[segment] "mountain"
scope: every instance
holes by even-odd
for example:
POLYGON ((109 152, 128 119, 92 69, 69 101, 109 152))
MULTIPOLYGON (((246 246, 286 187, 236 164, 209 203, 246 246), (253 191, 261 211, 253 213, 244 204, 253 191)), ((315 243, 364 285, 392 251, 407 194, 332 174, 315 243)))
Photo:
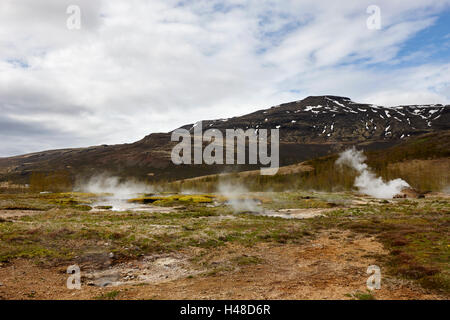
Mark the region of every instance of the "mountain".
MULTIPOLYGON (((433 191, 448 193, 450 184, 450 129, 416 136, 405 139, 400 143, 388 148, 365 152, 366 163, 372 172, 386 181, 399 178, 408 182, 412 188, 423 193, 433 191)), ((196 190, 200 192, 217 192, 220 183, 240 185, 251 191, 258 191, 269 190, 273 191, 298 190, 318 190, 331 192, 341 190, 354 190, 354 182, 358 172, 354 170, 348 170, 335 163, 339 154, 332 154, 295 164, 281 167, 276 176, 260 176, 260 170, 242 171, 238 173, 227 173, 203 176, 175 181, 169 185, 174 190, 196 190)))
MULTIPOLYGON (((223 131, 227 129, 263 129, 280 128, 280 165, 289 165, 340 151, 351 145, 367 150, 379 150, 394 146, 413 137, 421 135, 450 129, 450 106, 438 104, 430 105, 412 105, 388 107, 353 102, 349 97, 328 96, 311 96, 301 100, 275 106, 238 117, 203 121, 203 130, 216 129, 223 131)), ((25 183, 32 172, 44 172, 65 171, 74 176, 89 176, 105 172, 118 175, 152 179, 180 179, 233 170, 237 168, 224 165, 210 166, 206 165, 176 166, 171 162, 170 155, 171 149, 176 143, 170 141, 171 132, 166 133, 153 133, 134 143, 117 145, 104 145, 85 148, 53 150, 0 159, 0 180, 9 180, 25 183)), ((238 170, 249 170, 259 168, 259 166, 241 165, 238 170)), ((195 123, 181 127, 193 131, 195 123)))

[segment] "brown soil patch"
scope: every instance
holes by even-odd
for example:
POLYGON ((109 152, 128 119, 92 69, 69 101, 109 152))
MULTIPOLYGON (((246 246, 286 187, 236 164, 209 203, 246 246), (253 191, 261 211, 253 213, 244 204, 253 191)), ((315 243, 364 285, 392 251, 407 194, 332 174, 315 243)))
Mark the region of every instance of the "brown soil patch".
POLYGON ((350 299, 349 295, 358 292, 366 292, 367 268, 370 264, 380 265, 382 274, 381 289, 372 293, 378 299, 434 299, 445 298, 426 291, 410 282, 386 276, 381 265, 380 258, 387 253, 379 242, 373 238, 335 230, 324 233, 317 239, 300 244, 286 244, 260 243, 251 248, 235 244, 207 251, 203 249, 196 249, 172 255, 149 257, 126 264, 113 266, 109 270, 113 275, 112 279, 118 282, 118 286, 97 287, 88 285, 96 273, 82 270, 83 282, 81 290, 70 290, 66 288, 67 274, 65 268, 58 267, 44 268, 24 260, 17 260, 11 264, 0 266, 0 299, 91 299, 111 291, 118 291, 116 298, 121 299, 350 299), (203 272, 199 266, 205 266, 210 273, 198 273, 203 272), (188 257, 196 258, 199 262, 194 264, 188 257), (255 258, 249 263, 245 263, 250 258, 255 258))
POLYGON ((44 212, 45 211, 29 210, 0 210, 0 218, 7 219, 12 219, 19 218, 25 216, 30 216, 40 214, 44 212))

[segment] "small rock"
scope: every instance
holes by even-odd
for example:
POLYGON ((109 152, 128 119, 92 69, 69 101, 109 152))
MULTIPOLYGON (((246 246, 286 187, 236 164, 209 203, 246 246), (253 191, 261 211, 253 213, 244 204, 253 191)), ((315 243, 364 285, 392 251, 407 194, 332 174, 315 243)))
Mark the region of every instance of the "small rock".
POLYGON ((114 255, 111 251, 109 254, 109 258, 114 258, 114 255))
POLYGON ((100 283, 99 282, 98 286, 103 287, 111 286, 112 284, 112 282, 108 281, 104 281, 100 283))
POLYGON ((4 286, 2 285, 4 284, 0 282, 0 287, 4 286))

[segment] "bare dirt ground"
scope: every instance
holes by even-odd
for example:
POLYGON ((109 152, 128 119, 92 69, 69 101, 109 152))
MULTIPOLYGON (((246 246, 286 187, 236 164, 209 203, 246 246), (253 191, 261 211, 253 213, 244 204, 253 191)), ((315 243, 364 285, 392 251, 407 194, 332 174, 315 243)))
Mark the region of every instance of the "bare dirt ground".
POLYGON ((13 219, 22 217, 26 216, 30 216, 42 213, 44 211, 30 210, 0 210, 0 219, 13 219))
MULTIPOLYGON (((65 267, 41 267, 28 260, 17 259, 0 267, 0 299, 87 299, 111 297, 118 299, 353 299, 358 293, 367 293, 366 281, 369 276, 366 272, 368 266, 380 264, 379 260, 387 253, 381 244, 371 237, 353 234, 349 231, 328 230, 315 239, 301 244, 258 243, 252 247, 245 247, 236 243, 232 243, 213 251, 196 248, 176 253, 143 258, 139 260, 113 266, 101 272, 81 270, 83 278, 81 290, 69 290, 66 286, 67 275, 65 267), (189 258, 199 257, 205 265, 217 267, 215 272, 204 273, 200 265, 189 258), (105 279, 110 276, 110 285, 103 287, 88 285, 97 280, 105 279)), ((384 276, 382 271, 381 289, 371 292, 376 299, 446 299, 438 295, 433 294, 408 281, 384 276)))

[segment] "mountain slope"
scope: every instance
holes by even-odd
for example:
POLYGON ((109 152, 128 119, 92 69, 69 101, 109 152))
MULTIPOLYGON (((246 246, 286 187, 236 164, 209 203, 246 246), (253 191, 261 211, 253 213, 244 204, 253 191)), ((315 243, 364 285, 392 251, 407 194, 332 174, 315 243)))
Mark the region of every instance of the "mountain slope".
MULTIPOLYGON (((333 154, 280 168, 277 176, 261 176, 259 170, 247 171, 236 173, 204 176, 176 181, 169 185, 175 190, 196 190, 204 192, 217 192, 220 183, 243 186, 252 191, 272 190, 276 191, 295 190, 321 190, 325 191, 348 190, 354 189, 354 182, 357 172, 348 168, 344 169, 336 164, 339 154, 333 154)), ((450 130, 430 133, 408 139, 395 146, 381 150, 371 151, 365 153, 370 170, 387 181, 392 179, 401 178, 408 182, 415 189, 423 192, 430 191, 440 191, 447 190, 450 185, 450 130)))
MULTIPOLYGON (((203 121, 203 130, 214 128, 223 131, 227 129, 280 128, 280 165, 287 165, 333 153, 340 151, 350 145, 356 145, 367 150, 377 150, 391 147, 411 137, 450 129, 450 105, 415 105, 390 108, 353 102, 349 98, 333 96, 312 96, 301 100, 261 110, 239 117, 203 121)), ((152 133, 136 143, 109 146, 105 145, 86 148, 56 150, 39 152, 25 155, 0 159, 0 175, 3 180, 8 179, 25 183, 32 172, 49 172, 65 170, 72 175, 91 175, 106 172, 123 176, 148 177, 152 179, 173 179, 186 178, 232 170, 237 167, 200 165, 194 166, 176 166, 171 163, 170 152, 175 143, 170 141, 171 133, 152 133)), ((237 170, 247 170, 259 168, 259 166, 242 165, 237 170)), ((181 127, 193 131, 194 123, 181 127)))

